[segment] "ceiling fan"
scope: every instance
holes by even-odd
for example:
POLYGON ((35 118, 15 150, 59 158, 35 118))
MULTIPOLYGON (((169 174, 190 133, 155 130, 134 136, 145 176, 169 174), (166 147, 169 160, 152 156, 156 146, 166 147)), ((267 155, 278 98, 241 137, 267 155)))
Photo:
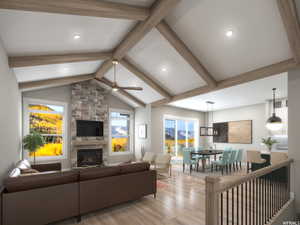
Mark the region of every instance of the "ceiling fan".
POLYGON ((114 92, 121 90, 119 89, 126 90, 132 90, 137 91, 141 91, 144 89, 141 87, 123 87, 118 85, 116 81, 116 67, 119 63, 118 60, 113 60, 112 63, 113 63, 114 71, 114 81, 112 83, 111 87, 113 91, 116 91, 114 92))

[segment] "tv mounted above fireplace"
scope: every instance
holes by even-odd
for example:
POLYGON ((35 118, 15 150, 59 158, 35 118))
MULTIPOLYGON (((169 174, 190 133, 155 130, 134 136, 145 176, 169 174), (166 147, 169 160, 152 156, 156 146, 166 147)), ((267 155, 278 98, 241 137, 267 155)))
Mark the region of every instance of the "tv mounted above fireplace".
POLYGON ((76 121, 77 129, 77 137, 102 137, 103 135, 103 122, 101 121, 92 121, 82 120, 78 120, 76 121))

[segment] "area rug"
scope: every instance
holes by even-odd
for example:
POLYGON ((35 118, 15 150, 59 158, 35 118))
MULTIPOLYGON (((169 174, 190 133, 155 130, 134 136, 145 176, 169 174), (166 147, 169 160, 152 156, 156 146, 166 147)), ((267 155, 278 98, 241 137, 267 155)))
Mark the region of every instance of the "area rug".
POLYGON ((163 189, 168 187, 169 185, 168 184, 161 181, 157 180, 157 189, 163 189))

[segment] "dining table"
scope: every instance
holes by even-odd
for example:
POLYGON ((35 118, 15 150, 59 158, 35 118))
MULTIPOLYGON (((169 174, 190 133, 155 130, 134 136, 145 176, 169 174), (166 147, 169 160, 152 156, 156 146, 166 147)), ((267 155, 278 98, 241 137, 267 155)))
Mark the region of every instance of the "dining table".
POLYGON ((206 159, 203 157, 208 156, 214 156, 214 160, 217 160, 217 155, 219 155, 223 154, 224 150, 210 149, 203 149, 205 150, 197 151, 191 151, 191 158, 193 158, 193 156, 198 155, 203 156, 202 163, 202 168, 203 172, 205 172, 206 164, 206 159))

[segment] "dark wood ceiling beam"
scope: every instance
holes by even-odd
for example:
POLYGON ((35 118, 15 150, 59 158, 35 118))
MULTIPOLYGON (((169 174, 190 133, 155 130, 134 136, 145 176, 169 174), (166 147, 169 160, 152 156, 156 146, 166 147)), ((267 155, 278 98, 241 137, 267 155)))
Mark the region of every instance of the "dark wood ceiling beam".
POLYGON ((148 75, 140 69, 135 65, 134 65, 129 57, 124 57, 120 62, 126 69, 132 73, 137 77, 143 81, 153 89, 159 93, 161 95, 168 99, 171 99, 172 95, 169 93, 163 88, 155 81, 148 75))
POLYGON ((61 86, 70 84, 84 81, 94 79, 95 75, 96 74, 89 74, 85 75, 80 75, 76 76, 59 78, 44 80, 35 81, 25 82, 19 83, 19 89, 22 91, 44 88, 57 86, 61 86))
POLYGON ((148 18, 150 11, 149 9, 143 7, 133 6, 127 4, 119 3, 115 3, 106 1, 92 0, 0 0, 0 8, 7 9, 11 9, 27 11, 45 12, 50 13, 67 14, 83 16, 114 18, 134 20, 140 20, 142 21, 148 18))
MULTIPOLYGON (((150 16, 144 21, 138 23, 127 35, 116 48, 113 54, 113 59, 121 60, 128 52, 131 49, 143 38, 145 37, 147 33, 151 31, 175 6, 180 0, 157 0, 151 8, 150 12, 150 16)), ((97 78, 101 79, 110 68, 112 68, 112 64, 111 61, 106 61, 99 69, 96 73, 97 78)))
POLYGON ((41 65, 57 64, 68 63, 79 62, 88 61, 105 60, 111 58, 113 53, 109 52, 93 52, 91 53, 86 53, 64 54, 47 55, 25 56, 19 56, 9 57, 9 66, 13 68, 20 67, 38 66, 41 65))
POLYGON ((154 102, 151 104, 154 108, 163 105, 168 104, 172 102, 181 100, 199 95, 231 87, 249 82, 256 80, 265 78, 270 76, 277 75, 281 73, 286 72, 291 69, 293 69, 299 66, 294 59, 290 59, 277 63, 248 72, 223 80, 219 81, 216 87, 203 86, 172 97, 170 100, 165 99, 154 102))
POLYGON ((216 87, 217 83, 215 79, 213 77, 208 71, 205 67, 192 52, 178 36, 167 23, 163 20, 156 27, 158 30, 164 37, 175 49, 190 65, 199 75, 208 85, 212 87, 216 87))
POLYGON ((299 18, 297 12, 296 4, 294 0, 277 0, 277 3, 279 11, 281 15, 282 19, 288 38, 290 47, 293 54, 293 56, 297 63, 300 63, 300 33, 299 18))

